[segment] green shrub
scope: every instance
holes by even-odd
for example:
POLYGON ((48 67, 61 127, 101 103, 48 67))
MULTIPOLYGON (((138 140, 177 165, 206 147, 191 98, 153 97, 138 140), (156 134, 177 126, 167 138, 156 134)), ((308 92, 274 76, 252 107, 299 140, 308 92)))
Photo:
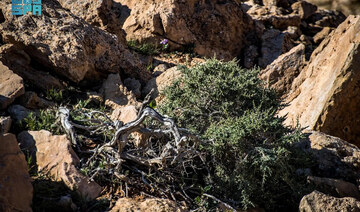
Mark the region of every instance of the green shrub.
POLYGON ((235 61, 226 62, 222 62, 212 59, 191 69, 187 69, 186 67, 182 67, 185 76, 164 91, 167 100, 161 108, 163 112, 175 117, 179 126, 185 126, 199 133, 204 133, 207 127, 212 123, 221 119, 240 116, 246 111, 255 107, 260 107, 260 111, 270 109, 276 110, 279 106, 279 99, 273 91, 263 87, 262 82, 258 78, 259 69, 248 70, 240 68, 235 61))
POLYGON ((128 46, 133 50, 139 53, 146 55, 156 55, 160 53, 161 49, 153 44, 151 43, 139 43, 136 41, 128 41, 128 46))
POLYGON ((22 124, 24 126, 24 130, 31 130, 35 131, 44 129, 49 131, 55 134, 60 134, 61 131, 60 122, 57 123, 56 113, 56 109, 43 109, 45 110, 41 110, 37 113, 35 113, 31 112, 28 116, 29 117, 25 118, 22 124))
POLYGON ((255 206, 259 206, 269 210, 287 210, 297 208, 301 195, 308 191, 304 177, 295 175, 296 169, 311 166, 308 156, 292 146, 301 139, 300 131, 283 126, 283 118, 276 116, 276 111, 282 106, 280 100, 274 91, 264 87, 262 81, 257 78, 259 70, 255 69, 248 70, 240 68, 235 61, 223 62, 214 59, 210 59, 204 63, 190 69, 182 68, 184 77, 165 90, 166 101, 158 107, 163 112, 175 118, 178 124, 182 127, 188 128, 199 134, 204 141, 199 150, 207 155, 208 176, 204 181, 206 186, 211 186, 210 193, 225 201, 231 202, 244 209, 255 206))
POLYGON ((63 100, 63 94, 62 90, 54 88, 47 90, 46 93, 46 99, 51 100, 49 101, 53 101, 57 103, 61 103, 63 100))

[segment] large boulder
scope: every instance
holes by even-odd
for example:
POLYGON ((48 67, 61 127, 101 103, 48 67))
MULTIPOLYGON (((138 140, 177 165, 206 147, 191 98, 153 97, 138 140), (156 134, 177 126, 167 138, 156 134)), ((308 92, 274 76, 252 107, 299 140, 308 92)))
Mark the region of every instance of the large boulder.
POLYGON ((80 1, 68 0, 59 0, 59 3, 65 8, 70 10, 74 14, 79 17, 84 19, 87 22, 95 26, 117 35, 120 40, 125 41, 125 34, 121 27, 124 21, 121 18, 122 8, 121 4, 117 3, 112 0, 103 0, 99 1, 85 0, 80 1))
POLYGON ((17 44, 23 48, 26 53, 38 64, 51 70, 75 82, 78 82, 84 79, 89 79, 110 73, 116 73, 120 71, 132 77, 135 77, 145 81, 151 77, 150 73, 146 71, 140 60, 136 57, 118 40, 117 36, 106 32, 97 27, 94 27, 65 9, 56 1, 46 0, 42 1, 42 16, 33 16, 30 14, 18 17, 11 15, 11 0, 5 0, 0 2, 0 6, 3 10, 5 21, 0 24, 0 33, 5 43, 10 43, 17 44))
POLYGON ((315 162, 316 166, 312 169, 312 175, 321 177, 330 178, 341 179, 359 186, 360 172, 360 148, 341 139, 336 137, 330 136, 320 132, 312 131, 306 131, 306 136, 301 144, 301 148, 310 154, 315 162))
POLYGON ((27 212, 32 211, 31 206, 33 194, 33 189, 28 171, 28 167, 24 155, 19 148, 17 140, 15 135, 11 134, 0 134, 0 201, 0 211, 8 212, 13 211, 18 211, 27 212))
POLYGON ((63 83, 57 78, 48 73, 46 70, 39 70, 39 66, 33 67, 31 66, 32 62, 37 63, 30 58, 29 54, 26 53, 19 44, 6 44, 1 46, 0 47, 0 61, 7 65, 11 70, 22 78, 26 83, 30 84, 35 87, 45 91, 49 90, 53 88, 59 89, 63 89, 64 87, 63 83))
POLYGON ((359 200, 360 200, 360 193, 357 187, 353 184, 339 179, 325 178, 318 177, 312 176, 308 176, 307 178, 308 182, 315 184, 317 188, 319 188, 324 189, 329 195, 329 193, 333 193, 339 197, 353 197, 359 200))
POLYGON ((317 191, 313 191, 313 192, 303 197, 300 203, 299 207, 299 211, 304 212, 311 212, 340 211, 347 212, 354 211, 360 211, 360 201, 359 201, 354 198, 349 197, 343 198, 336 198, 322 193, 317 191))
POLYGON ((252 21, 242 9, 240 4, 236 2, 228 0, 222 1, 217 0, 203 1, 197 1, 193 0, 185 1, 161 0, 155 1, 143 0, 139 1, 125 0, 116 0, 123 5, 128 7, 131 11, 130 15, 126 20, 123 27, 126 33, 126 40, 135 40, 141 42, 151 42, 157 44, 164 38, 169 39, 170 49, 194 47, 194 52, 202 56, 211 57, 215 54, 218 58, 227 59, 232 59, 239 55, 246 42, 246 37, 253 28, 252 21))
POLYGON ((300 71, 305 64, 305 45, 301 44, 293 48, 287 53, 283 54, 274 61, 263 70, 262 70, 260 74, 260 78, 266 82, 268 86, 276 90, 281 94, 287 94, 291 87, 293 80, 299 75, 300 71))
POLYGON ((24 85, 23 83, 23 79, 16 74, 11 71, 8 67, 4 65, 0 62, 0 110, 4 109, 14 101, 16 97, 17 97, 25 93, 24 85))
POLYGON ((84 176, 77 168, 80 164, 80 160, 71 147, 71 142, 66 137, 66 135, 53 135, 48 131, 43 130, 39 131, 25 131, 19 134, 18 137, 21 149, 33 157, 33 161, 35 161, 39 172, 46 173, 50 175, 55 181, 63 181, 69 188, 77 191, 84 199, 94 199, 101 193, 101 187, 96 182, 90 181, 88 177, 84 176))
POLYGON ((360 84, 360 16, 349 16, 346 21, 328 36, 313 53, 309 63, 295 80, 287 101, 289 105, 279 112, 280 115, 287 115, 286 124, 294 126, 298 123, 303 127, 311 129, 318 130, 327 134, 342 138, 345 140, 360 145, 360 122, 356 117, 360 117, 360 111, 358 107, 360 103, 360 84))

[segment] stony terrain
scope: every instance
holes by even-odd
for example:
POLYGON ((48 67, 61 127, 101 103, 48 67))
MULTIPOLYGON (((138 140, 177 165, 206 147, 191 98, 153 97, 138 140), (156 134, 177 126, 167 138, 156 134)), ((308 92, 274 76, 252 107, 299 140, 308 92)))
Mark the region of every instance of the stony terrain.
MULTIPOLYGON (((61 106, 79 110, 89 105, 114 120, 127 124, 137 119, 142 111, 143 102, 161 104, 165 98, 162 92, 177 79, 184 77, 177 65, 193 67, 213 57, 226 62, 236 58, 239 65, 245 68, 258 67, 265 86, 276 90, 285 104, 276 114, 284 117, 284 125, 302 128, 304 136, 297 147, 310 157, 314 164, 312 169, 296 170, 297 174, 307 177, 307 182, 316 186, 293 207, 303 211, 360 211, 360 96, 360 18, 358 9, 349 9, 343 5, 359 5, 351 1, 331 1, 335 9, 341 8, 344 12, 322 9, 323 1, 267 0, 213 0, 205 1, 183 0, 104 0, 100 1, 42 0, 42 16, 27 15, 16 17, 11 14, 11 0, 1 0, 0 5, 0 211, 189 211, 194 208, 185 201, 179 201, 173 196, 166 196, 156 191, 142 178, 145 174, 138 170, 138 181, 130 181, 127 176, 113 173, 122 182, 113 187, 114 181, 104 179, 98 182, 81 167, 86 153, 76 146, 70 132, 62 128, 56 112, 61 106), (31 122, 31 117, 45 117, 42 123, 31 122), (150 100, 145 99, 150 92, 150 100)), ((149 136, 137 128, 128 133, 133 140, 133 146, 140 149, 148 144, 149 136)), ((232 201, 218 200, 217 211, 238 210, 228 206, 232 201)), ((96 142, 88 138, 80 137, 86 148, 95 148, 96 142)), ((121 154, 121 160, 137 163, 128 155, 121 154)), ((264 211, 263 206, 255 206, 247 211, 264 211)), ((102 129, 105 136, 110 129, 102 129)))

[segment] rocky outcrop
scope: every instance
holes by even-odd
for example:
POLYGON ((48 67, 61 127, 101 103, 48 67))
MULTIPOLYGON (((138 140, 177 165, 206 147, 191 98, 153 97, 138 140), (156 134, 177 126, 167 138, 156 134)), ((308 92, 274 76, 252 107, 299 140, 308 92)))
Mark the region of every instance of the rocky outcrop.
POLYGON ((246 37, 253 28, 251 19, 242 10, 240 4, 233 1, 219 1, 215 0, 205 1, 179 1, 167 0, 153 1, 143 0, 139 1, 125 0, 116 0, 123 5, 128 7, 131 11, 130 15, 126 20, 123 27, 126 33, 126 40, 135 40, 141 42, 151 42, 158 45, 161 40, 165 38, 169 40, 169 44, 170 50, 181 48, 188 48, 193 46, 194 52, 202 56, 211 57, 215 54, 217 58, 228 59, 232 59, 240 54, 241 50, 246 42, 246 37))
POLYGON ((121 27, 124 21, 121 15, 122 5, 112 0, 103 0, 99 1, 85 0, 80 1, 66 0, 59 0, 59 2, 64 8, 69 9, 72 13, 81 18, 92 25, 100 28, 117 35, 120 41, 125 41, 125 35, 121 27))
POLYGON ((20 95, 24 94, 25 90, 24 88, 23 79, 16 74, 14 73, 7 67, 0 62, 0 110, 4 109, 14 101, 16 97, 20 96, 20 95))
POLYGON ((109 211, 114 212, 118 212, 133 211, 154 212, 161 212, 165 211, 178 212, 183 212, 188 211, 186 207, 177 205, 176 202, 172 201, 168 199, 153 198, 153 199, 138 200, 127 198, 120 198, 116 203, 114 207, 109 211))
POLYGON ((360 90, 359 84, 360 80, 360 16, 349 16, 346 21, 328 36, 313 53, 310 61, 294 82, 288 98, 289 106, 280 111, 280 115, 287 115, 286 124, 294 126, 299 121, 300 126, 320 131, 330 135, 336 136, 348 141, 359 145, 360 131, 360 123, 356 117, 360 117, 360 110, 357 109, 360 102, 360 98, 358 94, 360 90))
POLYGON ((123 84, 119 75, 120 74, 109 74, 107 78, 103 83, 102 87, 99 92, 100 93, 102 94, 106 105, 114 109, 124 106, 129 105, 136 105, 137 101, 136 102, 136 98, 132 92, 128 91, 126 87, 123 84))
POLYGON ((265 25, 271 25, 275 28, 280 30, 284 30, 291 26, 299 27, 301 22, 301 18, 300 14, 285 14, 282 9, 281 7, 272 6, 270 7, 266 6, 262 6, 258 4, 250 4, 248 1, 245 5, 249 6, 250 7, 247 11, 247 15, 248 13, 254 20, 259 21, 265 25))
POLYGON ((1 46, 0 47, 0 60, 5 64, 15 73, 24 79, 25 82, 31 85, 44 91, 51 90, 49 89, 55 88, 60 89, 64 88, 63 83, 57 78, 51 75, 47 72, 43 70, 39 70, 39 65, 35 68, 31 67, 31 63, 36 63, 36 61, 31 59, 29 55, 23 50, 21 46, 12 44, 6 44, 1 46))
POLYGON ((305 1, 286 1, 270 0, 268 1, 263 1, 264 6, 258 1, 246 1, 241 4, 244 11, 254 20, 256 37, 251 37, 252 44, 244 49, 244 66, 250 68, 256 65, 264 68, 271 63, 281 55, 289 51, 295 45, 302 43, 306 46, 306 59, 308 60, 312 52, 319 43, 322 37, 317 38, 315 43, 313 37, 327 26, 331 30, 335 28, 347 18, 342 13, 325 10, 319 10, 316 6, 305 1))
POLYGON ((17 140, 15 135, 11 134, 0 134, 0 201, 0 211, 8 212, 13 211, 20 211, 27 212, 32 211, 31 207, 33 195, 33 188, 31 184, 31 180, 28 171, 28 167, 24 155, 19 148, 17 140))
POLYGON ((311 183, 315 184, 317 188, 320 188, 328 192, 325 192, 329 194, 334 193, 336 196, 341 197, 351 197, 355 198, 359 200, 360 198, 360 193, 357 187, 353 184, 342 180, 329 178, 325 178, 310 176, 308 176, 307 181, 311 183))
POLYGON ((183 76, 181 71, 176 67, 173 67, 168 69, 157 77, 150 80, 143 89, 142 92, 144 96, 148 94, 153 88, 154 90, 154 91, 151 97, 154 100, 157 96, 157 101, 160 101, 163 97, 159 96, 164 89, 169 86, 177 79, 183 76))
POLYGON ((327 135, 323 133, 314 131, 309 131, 305 133, 306 137, 303 141, 301 145, 304 150, 312 155, 313 159, 316 163, 316 167, 314 167, 312 175, 321 177, 330 178, 334 178, 341 179, 354 184, 358 185, 358 179, 360 179, 360 174, 359 170, 360 166, 360 149, 354 145, 347 142, 339 138, 327 135))
POLYGON ((315 191, 303 197, 300 203, 299 210, 299 211, 304 212, 311 212, 318 211, 316 212, 325 211, 360 211, 360 202, 354 198, 347 197, 345 198, 337 198, 330 196, 327 195, 317 191, 315 191))
POLYGON ((19 45, 32 59, 42 66, 50 70, 75 82, 78 82, 84 79, 89 79, 110 73, 117 73, 121 71, 129 76, 137 78, 146 82, 151 77, 150 73, 146 72, 140 61, 128 50, 119 41, 116 35, 111 34, 89 24, 82 19, 73 15, 72 13, 65 9, 56 1, 46 0, 42 1, 42 16, 32 16, 29 14, 23 16, 17 17, 11 15, 11 0, 0 1, 0 5, 3 10, 5 21, 0 24, 0 33, 5 43, 10 43, 19 45))
POLYGON ((69 188, 77 191, 84 199, 94 199, 101 193, 101 188, 97 183, 88 180, 90 179, 79 172, 77 168, 80 164, 80 160, 71 147, 71 142, 67 139, 65 135, 53 135, 49 132, 45 130, 39 131, 24 131, 17 136, 22 150, 29 152, 29 155, 33 155, 39 172, 46 173, 53 177, 54 180, 59 181, 63 181, 69 188))
POLYGON ((293 13, 298 14, 299 14, 301 19, 306 19, 312 15, 317 11, 317 6, 314 5, 305 1, 298 1, 291 5, 291 7, 293 11, 293 13))
POLYGON ((360 1, 358 0, 309 0, 307 1, 317 5, 321 8, 326 9, 336 10, 340 11, 346 15, 359 15, 360 13, 360 1))
POLYGON ((284 54, 279 57, 264 69, 260 74, 260 78, 266 82, 268 86, 276 90, 281 94, 287 94, 291 87, 292 81, 299 75, 300 71, 305 64, 305 45, 301 44, 295 47, 288 52, 284 54))

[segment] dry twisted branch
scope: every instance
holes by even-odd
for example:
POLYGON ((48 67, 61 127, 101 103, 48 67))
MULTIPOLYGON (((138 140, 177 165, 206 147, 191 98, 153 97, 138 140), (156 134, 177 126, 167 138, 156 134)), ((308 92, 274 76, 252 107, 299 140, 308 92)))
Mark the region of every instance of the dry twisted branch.
MULTIPOLYGON (((135 120, 124 125, 112 120, 105 113, 90 111, 80 111, 87 119, 81 120, 76 123, 71 120, 70 111, 66 108, 60 107, 58 113, 62 126, 79 153, 87 152, 86 156, 82 158, 84 162, 81 168, 88 169, 87 175, 94 181, 97 177, 107 178, 110 176, 114 176, 121 180, 127 179, 125 183, 129 183, 128 178, 121 173, 124 162, 131 162, 124 167, 129 168, 135 173, 141 174, 141 181, 153 191, 155 190, 170 197, 175 200, 174 194, 176 189, 174 183, 179 183, 183 181, 183 177, 188 174, 189 169, 195 170, 194 158, 198 157, 202 160, 201 156, 195 149, 193 141, 191 146, 189 140, 197 141, 196 136, 192 135, 185 129, 179 129, 171 118, 162 115, 152 108, 145 106, 149 101, 146 97, 135 120), (108 133, 105 128, 110 128, 115 129, 111 141, 98 143, 95 148, 84 151, 79 149, 85 147, 77 137, 77 130, 87 131, 91 134, 96 133, 101 134, 108 133), (129 135, 134 132, 146 133, 151 140, 146 147, 139 148, 129 141, 129 135), (162 124, 164 128, 157 125, 157 129, 146 128, 144 122, 147 117, 162 124), (87 126, 86 123, 91 123, 96 125, 87 126), (166 138, 167 142, 163 142, 161 138, 166 138), (100 120, 99 116, 103 117, 100 120), (96 118, 94 114, 98 115, 96 118)), ((186 195, 181 194, 186 192, 181 188, 179 193, 186 199, 186 195)))

